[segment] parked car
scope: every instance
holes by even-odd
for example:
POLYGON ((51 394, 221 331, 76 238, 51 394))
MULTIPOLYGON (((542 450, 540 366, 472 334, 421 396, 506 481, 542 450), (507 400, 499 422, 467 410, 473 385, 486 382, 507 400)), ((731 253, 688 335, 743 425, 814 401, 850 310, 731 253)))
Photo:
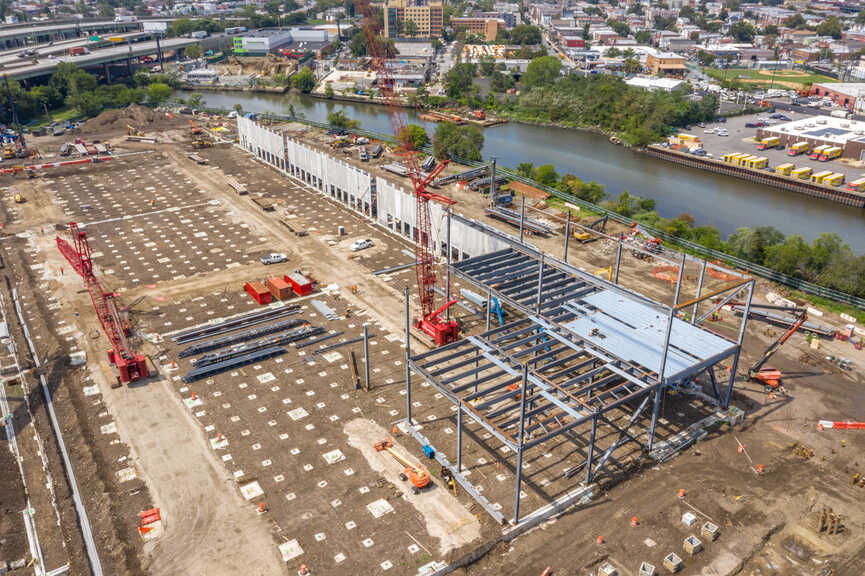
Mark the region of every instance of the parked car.
POLYGON ((267 255, 260 258, 261 263, 266 265, 277 264, 286 262, 288 259, 286 255, 281 253, 271 253, 267 255))
POLYGON ((360 251, 372 247, 373 243, 371 239, 362 239, 364 240, 359 240, 352 243, 349 248, 353 252, 360 251))
POLYGON ((717 131, 717 135, 722 137, 726 137, 730 135, 726 129, 721 129, 717 131))

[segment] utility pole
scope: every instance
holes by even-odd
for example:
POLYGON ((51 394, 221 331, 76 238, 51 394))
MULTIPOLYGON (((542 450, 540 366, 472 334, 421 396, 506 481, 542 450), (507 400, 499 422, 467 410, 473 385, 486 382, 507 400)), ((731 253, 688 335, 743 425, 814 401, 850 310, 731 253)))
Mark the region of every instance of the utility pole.
POLYGON ((154 35, 156 40, 157 54, 158 59, 160 67, 160 72, 164 72, 164 66, 163 57, 161 49, 160 41, 161 33, 155 33, 154 35))

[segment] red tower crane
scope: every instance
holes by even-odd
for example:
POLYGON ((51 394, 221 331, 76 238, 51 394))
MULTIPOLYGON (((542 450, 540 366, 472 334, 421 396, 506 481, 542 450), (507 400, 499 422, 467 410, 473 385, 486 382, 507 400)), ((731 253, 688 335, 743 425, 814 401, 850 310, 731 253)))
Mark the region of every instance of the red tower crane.
POLYGON ((74 222, 69 225, 72 244, 60 237, 56 238, 58 249, 72 266, 83 278, 100 322, 112 345, 112 349, 108 352, 108 360, 117 367, 120 382, 127 383, 148 377, 148 370, 145 356, 137 354, 131 347, 128 338, 131 332, 126 313, 122 310, 116 295, 104 289, 93 271, 90 247, 85 233, 74 222))
POLYGON ((368 52, 372 62, 372 69, 376 71, 378 88, 385 102, 392 131, 397 143, 397 154, 402 158, 411 178, 416 204, 416 234, 415 263, 422 315, 414 321, 415 326, 433 338, 437 345, 445 345, 458 337, 459 325, 455 320, 442 319, 441 314, 457 302, 446 295, 446 302, 437 309, 435 303, 435 251, 432 246, 431 222, 429 202, 436 201, 448 206, 455 204, 452 199, 426 190, 429 185, 446 166, 447 160, 441 162, 427 175, 421 171, 412 139, 407 129, 408 123, 396 90, 394 79, 387 62, 389 43, 380 35, 381 27, 370 4, 370 0, 356 0, 356 4, 363 17, 363 28, 368 52))

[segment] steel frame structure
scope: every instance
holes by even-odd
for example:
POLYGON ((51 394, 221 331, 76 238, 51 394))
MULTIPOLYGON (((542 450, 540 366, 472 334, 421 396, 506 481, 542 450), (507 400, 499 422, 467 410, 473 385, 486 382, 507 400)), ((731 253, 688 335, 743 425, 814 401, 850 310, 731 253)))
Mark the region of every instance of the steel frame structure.
MULTIPOLYGON (((447 464, 463 486, 472 486, 462 474, 462 446, 465 416, 470 418, 516 454, 513 525, 520 526, 520 500, 524 452, 559 437, 582 443, 575 445, 583 460, 571 468, 568 477, 582 471, 585 489, 591 486, 622 447, 633 443, 640 451, 657 457, 656 430, 661 406, 666 390, 688 384, 705 373, 714 395, 697 394, 723 409, 729 405, 747 318, 744 314, 735 340, 714 334, 700 326, 695 312, 699 303, 712 298, 723 303, 746 292, 745 303, 749 306, 755 281, 744 277, 708 294, 701 295, 704 264, 696 298, 680 303, 681 273, 675 289, 673 305, 663 305, 617 284, 583 271, 502 234, 509 248, 449 265, 448 270, 487 295, 486 329, 481 333, 415 356, 406 345, 406 422, 415 437, 411 414, 411 373, 428 382, 457 407, 457 442, 455 464, 447 464), (596 338, 575 331, 572 326, 592 315, 614 317, 617 310, 597 308, 601 295, 614 296, 656 318, 655 341, 661 343, 650 358, 660 361, 654 366, 641 365, 619 339, 605 347, 603 336, 596 338), (495 327, 490 326, 491 301, 495 298, 515 312, 508 323, 495 327), (715 375, 715 365, 726 359, 732 359, 726 389, 721 389, 715 375), (685 336, 705 336, 713 345, 704 349, 691 347, 685 336), (605 446, 598 446, 602 426, 605 438, 614 438, 605 446)), ((467 490, 498 521, 505 519, 486 499, 473 490, 467 490)), ((531 513, 532 520, 562 510, 560 505, 531 513)), ((406 341, 409 319, 406 307, 406 341)), ((616 319, 628 328, 628 320, 616 319)))

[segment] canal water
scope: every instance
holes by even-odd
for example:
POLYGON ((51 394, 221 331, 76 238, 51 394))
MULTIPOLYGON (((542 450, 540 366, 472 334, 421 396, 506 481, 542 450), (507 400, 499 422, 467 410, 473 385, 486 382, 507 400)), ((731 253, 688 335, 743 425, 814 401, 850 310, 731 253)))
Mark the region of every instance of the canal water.
MULTIPOLYGON (((798 234, 809 240, 825 232, 836 232, 858 253, 865 253, 865 211, 733 178, 675 165, 612 144, 602 135, 559 128, 510 123, 485 129, 484 158, 495 156, 499 164, 514 168, 520 163, 553 164, 561 175, 570 173, 586 181, 594 180, 603 185, 608 193, 615 196, 625 189, 632 195, 655 198, 659 215, 671 218, 683 213, 691 214, 697 225, 711 225, 717 227, 725 237, 741 226, 773 226, 787 235, 798 234)), ((364 129, 389 133, 390 126, 384 107, 376 105, 323 100, 297 94, 284 95, 229 92, 203 92, 204 102, 209 106, 229 108, 240 102, 245 112, 266 112, 289 115, 292 105, 296 114, 312 121, 326 122, 328 113, 343 108, 349 116, 361 121, 364 129)), ((436 125, 419 121, 413 111, 407 111, 409 121, 424 125, 431 135, 436 125)), ((175 96, 186 97, 189 93, 180 91, 175 96)))

